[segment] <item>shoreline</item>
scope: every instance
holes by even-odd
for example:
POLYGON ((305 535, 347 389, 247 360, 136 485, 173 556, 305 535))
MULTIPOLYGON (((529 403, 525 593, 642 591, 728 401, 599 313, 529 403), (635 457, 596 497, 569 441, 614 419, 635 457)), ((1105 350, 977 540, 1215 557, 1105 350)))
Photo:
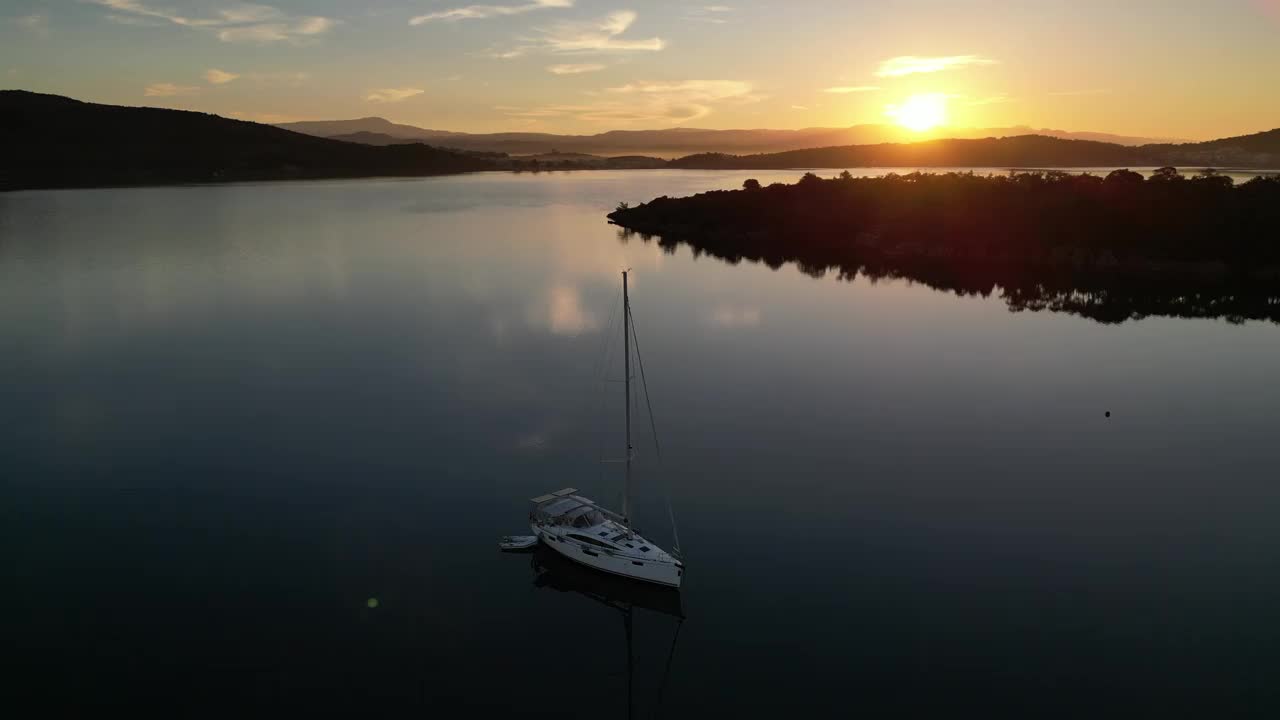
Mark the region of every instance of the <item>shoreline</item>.
MULTIPOLYGON (((550 167, 537 169, 493 167, 460 171, 360 174, 337 173, 300 176, 274 177, 270 176, 217 179, 123 182, 39 184, 12 186, 0 179, 0 193, 35 191, 184 187, 213 187, 243 184, 351 180, 406 180, 477 175, 481 174, 550 175, 586 172, 642 172, 665 171, 713 173, 786 172, 800 173, 836 169, 847 171, 873 170, 962 173, 986 173, 1006 175, 1025 173, 1062 173, 1077 175, 1112 171, 1119 168, 1091 166, 1046 168, 997 167, 991 166, 886 166, 878 165, 840 168, 797 167, 783 168, 757 168, 645 167, 639 168, 617 167, 550 167)), ((1221 174, 1260 177, 1280 176, 1280 169, 1260 168, 1215 168, 1194 166, 1181 169, 1185 173, 1215 171, 1221 174)), ((1155 166, 1134 166, 1133 170, 1146 173, 1158 170, 1155 166)), ((874 175, 855 175, 856 179, 880 177, 874 175)))

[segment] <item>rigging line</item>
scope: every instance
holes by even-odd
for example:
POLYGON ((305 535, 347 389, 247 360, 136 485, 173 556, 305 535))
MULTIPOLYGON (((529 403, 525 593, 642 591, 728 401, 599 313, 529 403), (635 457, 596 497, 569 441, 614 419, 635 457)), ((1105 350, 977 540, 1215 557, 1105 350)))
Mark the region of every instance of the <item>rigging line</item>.
MULTIPOLYGON (((602 340, 602 347, 601 352, 597 357, 597 362, 592 371, 591 396, 588 400, 593 418, 598 418, 602 412, 604 391, 607 386, 607 380, 606 375, 608 371, 610 351, 613 343, 613 329, 621 296, 620 292, 616 294, 602 340)), ((597 480, 602 483, 604 479, 605 444, 603 440, 603 430, 599 428, 595 434, 595 443, 597 447, 596 465, 597 469, 597 480)))
MULTIPOLYGON (((656 421, 653 411, 637 335, 634 317, 629 307, 623 309, 630 321, 631 333, 634 342, 637 361, 640 370, 641 384, 645 395, 646 405, 651 427, 651 432, 655 448, 655 454, 661 467, 662 455, 656 428, 656 421)), ((670 492, 667 487, 664 474, 660 469, 658 474, 663 487, 663 494, 671 525, 675 552, 678 556, 682 556, 677 526, 670 497, 670 492)))
POLYGON ((677 622, 670 651, 668 656, 658 694, 657 703, 650 717, 655 717, 661 710, 666 687, 668 682, 680 631, 684 621, 682 616, 677 622))
POLYGON ((661 451, 656 428, 656 422, 653 414, 651 402, 647 386, 647 381, 645 377, 644 368, 637 335, 636 336, 634 315, 627 309, 627 313, 631 323, 631 332, 636 350, 637 363, 639 367, 651 428, 651 432, 655 448, 655 454, 661 460, 661 451))

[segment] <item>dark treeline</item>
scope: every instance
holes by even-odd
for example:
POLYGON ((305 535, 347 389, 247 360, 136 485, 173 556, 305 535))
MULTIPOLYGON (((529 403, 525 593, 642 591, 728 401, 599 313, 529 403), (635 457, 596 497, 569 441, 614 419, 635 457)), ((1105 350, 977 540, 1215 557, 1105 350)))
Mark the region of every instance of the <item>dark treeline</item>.
POLYGON ((523 172, 572 171, 612 169, 659 169, 667 167, 667 161, 661 159, 644 156, 601 157, 584 155, 559 159, 540 157, 524 158, 508 157, 499 161, 500 167, 519 173, 523 172))
POLYGON ((809 173, 798 184, 763 187, 749 179, 743 190, 710 192, 683 199, 661 198, 634 208, 622 206, 608 217, 630 234, 657 238, 669 250, 686 243, 695 251, 735 263, 745 259, 778 267, 790 261, 815 277, 834 271, 843 277, 904 278, 962 294, 998 294, 1014 309, 1050 309, 1112 322, 1150 315, 1280 320, 1280 247, 1274 232, 1280 225, 1280 177, 1260 177, 1236 187, 1230 178, 1209 170, 1188 179, 1165 167, 1147 181, 1137 173, 1121 169, 1104 177, 1045 172, 986 177, 967 173, 891 175, 880 179, 843 176, 828 181, 809 173))
POLYGON ((62 97, 19 91, 0 91, 0 190, 48 187, 67 187, 340 177, 434 175, 496 168, 495 158, 419 144, 375 147, 303 135, 262 124, 233 120, 196 112, 90 104, 62 97))

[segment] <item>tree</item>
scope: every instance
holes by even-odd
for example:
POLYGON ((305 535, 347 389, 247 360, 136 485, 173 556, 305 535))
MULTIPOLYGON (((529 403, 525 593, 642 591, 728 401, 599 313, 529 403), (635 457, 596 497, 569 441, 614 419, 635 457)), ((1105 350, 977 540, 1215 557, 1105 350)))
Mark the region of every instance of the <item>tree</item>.
POLYGON ((841 181, 849 181, 853 180, 853 175, 847 170, 843 170, 838 177, 841 181))
POLYGON ((819 184, 823 181, 819 176, 811 172, 806 172, 799 181, 799 185, 803 187, 819 184))
POLYGON ((1142 184, 1144 180, 1143 176, 1139 173, 1128 169, 1117 169, 1107 175, 1105 181, 1110 186, 1118 186, 1120 187, 1138 185, 1142 184))
POLYGON ((1175 167, 1167 166, 1156 169, 1150 179, 1151 182, 1176 182, 1184 179, 1175 167))
POLYGON ((753 179, 747 179, 743 184, 743 189, 749 191, 753 191, 760 190, 761 186, 760 182, 756 179, 752 178, 753 179))
POLYGON ((1209 187, 1223 189, 1228 189, 1234 186, 1234 180, 1230 177, 1221 173, 1215 169, 1207 168, 1197 173, 1193 180, 1197 187, 1209 187))

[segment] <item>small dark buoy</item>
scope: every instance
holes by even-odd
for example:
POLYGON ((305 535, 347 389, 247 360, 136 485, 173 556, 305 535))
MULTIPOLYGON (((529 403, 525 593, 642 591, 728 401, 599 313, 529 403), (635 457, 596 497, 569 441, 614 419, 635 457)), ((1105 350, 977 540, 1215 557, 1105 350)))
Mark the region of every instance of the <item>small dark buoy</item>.
POLYGON ((1106 411, 1105 413, 1105 417, 1109 418, 1111 417, 1111 413, 1110 411, 1106 411))

